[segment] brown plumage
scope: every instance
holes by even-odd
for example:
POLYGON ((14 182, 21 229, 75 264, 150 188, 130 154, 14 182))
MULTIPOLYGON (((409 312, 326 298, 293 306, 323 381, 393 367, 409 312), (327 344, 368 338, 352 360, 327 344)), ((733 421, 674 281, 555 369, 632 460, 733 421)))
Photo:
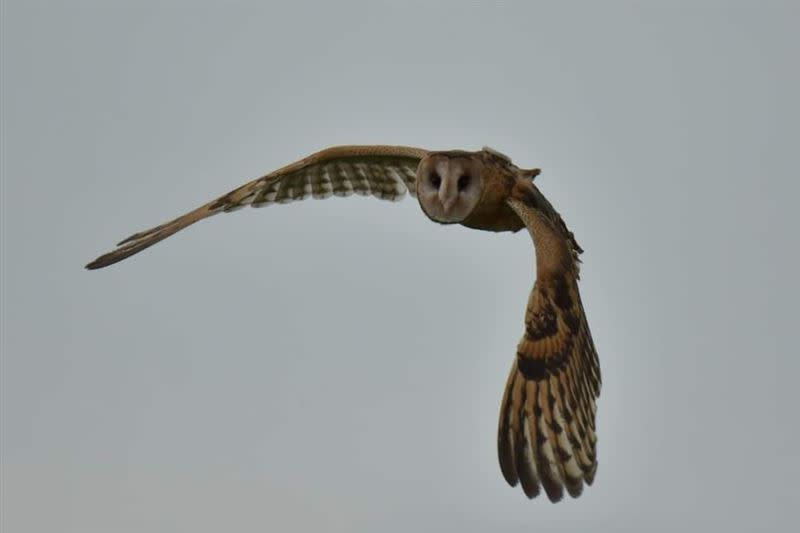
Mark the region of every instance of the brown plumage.
POLYGON ((95 269, 114 264, 209 216, 251 205, 255 207, 330 196, 371 195, 381 199, 398 200, 408 191, 431 220, 443 224, 458 223, 471 228, 495 232, 528 229, 536 250, 536 279, 528 301, 523 335, 517 347, 502 402, 498 432, 498 451, 501 470, 506 481, 513 486, 519 482, 529 498, 539 495, 541 486, 552 502, 561 500, 564 490, 574 498, 581 494, 584 484, 592 484, 597 467, 595 413, 601 385, 599 363, 578 290, 580 247, 560 216, 532 182, 540 171, 519 169, 506 156, 487 148, 477 152, 457 151, 433 151, 401 146, 340 146, 321 151, 246 184, 174 220, 128 237, 114 250, 90 262, 86 268, 95 269))

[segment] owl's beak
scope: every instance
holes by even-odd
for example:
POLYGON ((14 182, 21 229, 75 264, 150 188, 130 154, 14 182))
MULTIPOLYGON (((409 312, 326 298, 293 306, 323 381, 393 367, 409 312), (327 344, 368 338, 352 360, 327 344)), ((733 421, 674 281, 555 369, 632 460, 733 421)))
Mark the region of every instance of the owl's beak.
POLYGON ((447 179, 442 185, 439 191, 438 196, 446 214, 449 213, 458 198, 458 192, 452 184, 451 185, 447 179))

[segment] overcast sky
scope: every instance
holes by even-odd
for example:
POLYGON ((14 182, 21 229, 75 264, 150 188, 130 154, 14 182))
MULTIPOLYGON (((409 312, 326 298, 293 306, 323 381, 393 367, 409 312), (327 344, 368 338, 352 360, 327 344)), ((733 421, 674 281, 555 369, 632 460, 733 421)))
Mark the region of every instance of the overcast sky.
POLYGON ((20 532, 415 531, 788 531, 798 503, 797 329, 800 112, 800 10, 794 2, 577 2, 279 5, 263 2, 2 2, 2 531, 20 532), (605 381, 598 412, 599 468, 595 484, 579 498, 554 505, 506 486, 496 461, 496 426, 502 392, 523 326, 524 307, 534 278, 532 245, 527 234, 495 234, 432 224, 410 198, 398 204, 358 197, 245 210, 204 222, 119 265, 94 273, 82 266, 128 234, 173 217, 267 171, 325 147, 345 143, 399 143, 435 149, 495 147, 523 166, 541 166, 540 187, 563 216, 585 250, 581 289, 605 381))

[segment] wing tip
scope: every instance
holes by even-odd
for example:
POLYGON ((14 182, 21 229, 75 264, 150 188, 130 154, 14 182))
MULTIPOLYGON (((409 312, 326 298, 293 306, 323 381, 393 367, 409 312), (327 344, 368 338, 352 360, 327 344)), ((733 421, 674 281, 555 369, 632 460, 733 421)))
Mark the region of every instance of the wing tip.
POLYGON ((101 268, 105 265, 100 264, 99 259, 100 258, 98 258, 85 265, 84 268, 87 270, 96 270, 101 268))
POLYGON ((97 270, 109 266, 118 262, 132 254, 119 254, 120 250, 116 250, 102 255, 90 262, 86 264, 84 268, 87 270, 97 270))

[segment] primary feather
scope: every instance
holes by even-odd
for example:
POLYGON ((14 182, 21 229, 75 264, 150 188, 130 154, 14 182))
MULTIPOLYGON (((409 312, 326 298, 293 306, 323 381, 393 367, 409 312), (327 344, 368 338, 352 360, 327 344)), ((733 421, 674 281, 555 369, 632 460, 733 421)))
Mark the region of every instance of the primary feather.
POLYGON ((135 234, 120 242, 117 249, 102 255, 85 266, 89 269, 103 268, 133 255, 201 220, 222 212, 231 212, 248 205, 261 207, 275 203, 287 203, 308 198, 326 198, 330 196, 368 195, 387 200, 399 200, 406 192, 415 195, 415 177, 417 165, 427 151, 417 148, 401 146, 368 145, 360 146, 338 146, 318 152, 239 187, 212 201, 169 222, 135 234))

